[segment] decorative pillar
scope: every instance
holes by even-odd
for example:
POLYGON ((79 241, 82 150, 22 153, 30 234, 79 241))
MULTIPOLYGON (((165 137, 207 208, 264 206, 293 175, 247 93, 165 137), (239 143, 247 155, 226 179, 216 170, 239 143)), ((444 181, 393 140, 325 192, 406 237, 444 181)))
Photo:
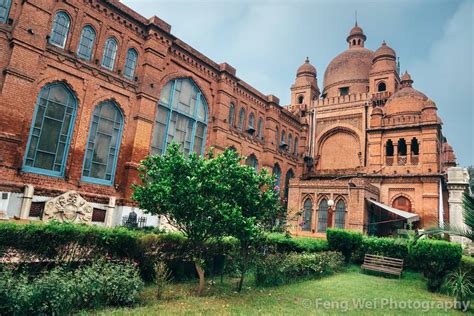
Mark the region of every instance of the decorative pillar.
POLYGON ((24 189, 24 193, 22 198, 22 202, 20 212, 20 219, 28 219, 31 207, 33 195, 34 193, 34 186, 30 184, 26 184, 24 189))
MULTIPOLYGON (((449 194, 448 202, 449 206, 449 224, 453 226, 465 229, 468 227, 464 224, 463 199, 464 192, 468 189, 469 185, 469 176, 468 172, 466 168, 458 167, 450 167, 447 171, 448 177, 448 181, 447 185, 449 194)), ((471 242, 467 239, 462 237, 452 236, 451 235, 450 239, 460 243, 464 246, 471 242)))
POLYGON ((112 227, 112 223, 113 215, 115 209, 116 203, 116 197, 110 197, 109 199, 109 203, 106 207, 106 214, 105 223, 104 223, 106 227, 112 227))

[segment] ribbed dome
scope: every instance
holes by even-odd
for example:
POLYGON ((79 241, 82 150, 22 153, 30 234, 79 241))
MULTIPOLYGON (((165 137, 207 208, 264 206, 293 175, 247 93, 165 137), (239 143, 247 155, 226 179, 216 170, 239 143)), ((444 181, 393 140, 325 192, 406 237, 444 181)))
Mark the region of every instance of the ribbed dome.
POLYGON ((385 41, 383 41, 382 45, 376 50, 374 54, 373 59, 374 62, 379 59, 384 57, 387 58, 395 60, 396 58, 396 54, 394 50, 390 47, 387 45, 385 41))
POLYGON ((362 28, 360 27, 356 24, 351 30, 350 33, 350 35, 363 34, 364 34, 362 28))
POLYGON ((388 100, 385 106, 385 112, 387 115, 394 114, 410 112, 421 112, 428 100, 427 96, 419 91, 411 87, 412 81, 410 76, 406 71, 402 78, 401 82, 402 88, 392 95, 388 100))
POLYGON ((309 61, 308 57, 307 57, 304 64, 299 67, 297 71, 297 77, 303 76, 304 75, 308 75, 316 77, 317 73, 316 69, 309 61))
MULTIPOLYGON (((364 89, 369 80, 369 72, 372 65, 373 52, 370 50, 363 47, 352 47, 337 56, 331 61, 326 69, 324 76, 324 91, 326 94, 331 87, 348 82, 360 82, 364 84, 364 89)), ((335 90, 335 95, 338 93, 335 90)))

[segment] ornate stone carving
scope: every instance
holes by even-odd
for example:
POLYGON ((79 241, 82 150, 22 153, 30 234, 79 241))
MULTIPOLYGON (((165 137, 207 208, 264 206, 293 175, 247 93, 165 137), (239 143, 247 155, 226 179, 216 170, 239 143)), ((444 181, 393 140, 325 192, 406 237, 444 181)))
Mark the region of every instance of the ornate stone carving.
POLYGON ((93 207, 75 191, 70 191, 48 201, 45 206, 43 216, 43 221, 56 220, 60 222, 81 223, 91 223, 93 210, 93 207))

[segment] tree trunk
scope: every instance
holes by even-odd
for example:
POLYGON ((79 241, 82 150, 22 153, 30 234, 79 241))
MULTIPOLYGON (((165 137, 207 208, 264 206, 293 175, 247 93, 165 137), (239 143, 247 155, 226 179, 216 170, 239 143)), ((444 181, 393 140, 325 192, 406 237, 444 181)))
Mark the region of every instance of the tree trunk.
POLYGON ((196 260, 195 263, 195 267, 199 277, 199 285, 197 293, 198 296, 202 296, 201 295, 205 287, 205 272, 203 268, 201 266, 200 260, 196 260))
POLYGON ((239 281, 237 291, 240 292, 241 292, 244 280, 248 265, 248 246, 246 242, 245 244, 241 246, 241 259, 242 257, 241 274, 240 279, 239 281))

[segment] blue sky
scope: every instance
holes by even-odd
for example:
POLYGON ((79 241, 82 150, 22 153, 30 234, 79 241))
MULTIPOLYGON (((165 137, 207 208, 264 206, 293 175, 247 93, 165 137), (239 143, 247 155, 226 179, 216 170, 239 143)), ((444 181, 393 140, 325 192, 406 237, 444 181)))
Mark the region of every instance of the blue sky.
POLYGON ((443 0, 329 1, 266 0, 123 0, 121 1, 146 17, 156 15, 172 25, 172 33, 218 63, 227 62, 237 69, 237 75, 263 93, 279 96, 282 105, 289 103, 291 85, 294 80, 296 70, 307 55, 317 68, 319 86, 322 90, 324 70, 331 59, 347 48, 346 37, 354 22, 354 11, 358 11, 358 21, 367 36, 366 47, 376 50, 384 39, 396 51, 400 59, 402 71, 408 70, 414 81, 414 87, 435 101, 444 122, 443 133, 454 147, 460 166, 474 165, 474 70, 473 65, 474 1, 443 0))

